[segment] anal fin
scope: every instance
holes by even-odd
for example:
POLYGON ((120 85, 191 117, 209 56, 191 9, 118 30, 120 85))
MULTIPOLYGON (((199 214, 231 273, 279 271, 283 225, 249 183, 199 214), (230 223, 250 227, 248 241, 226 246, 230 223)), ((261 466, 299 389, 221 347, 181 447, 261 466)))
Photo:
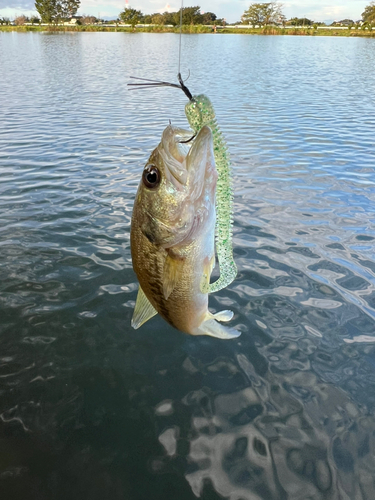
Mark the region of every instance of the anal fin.
POLYGON ((157 312, 145 295, 141 287, 139 285, 139 289, 134 310, 133 315, 131 322, 131 326, 135 329, 137 329, 143 324, 157 314, 157 312))

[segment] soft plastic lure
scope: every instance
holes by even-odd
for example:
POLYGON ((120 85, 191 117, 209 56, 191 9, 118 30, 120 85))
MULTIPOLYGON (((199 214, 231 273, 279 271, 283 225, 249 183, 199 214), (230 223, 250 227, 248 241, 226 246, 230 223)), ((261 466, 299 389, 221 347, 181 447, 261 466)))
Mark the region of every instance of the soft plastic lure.
MULTIPOLYGON (((225 142, 216 120, 214 109, 211 102, 207 96, 203 95, 193 96, 185 107, 185 112, 188 122, 195 133, 198 133, 203 126, 208 125, 213 133, 214 153, 218 177, 216 195, 216 212, 217 214, 215 232, 216 240, 216 250, 219 262, 220 276, 217 281, 208 285, 209 290, 201 290, 210 293, 223 289, 233 282, 237 274, 237 267, 233 259, 232 242, 232 215, 233 211, 232 206, 233 194, 232 196, 231 169, 229 155, 225 142)), ((207 285, 202 285, 203 289, 207 285)))
POLYGON ((232 194, 231 169, 229 155, 224 139, 217 123, 213 106, 209 98, 205 95, 193 96, 185 85, 179 72, 178 75, 179 85, 167 82, 151 80, 142 78, 135 78, 144 82, 129 84, 138 88, 146 88, 150 86, 170 86, 183 90, 189 101, 185 107, 185 114, 190 125, 196 134, 207 124, 213 133, 214 154, 218 177, 216 195, 216 224, 215 228, 216 244, 216 250, 219 264, 220 276, 214 283, 208 284, 206 280, 202 281, 202 292, 209 293, 218 291, 228 286, 235 278, 237 274, 237 267, 233 259, 232 238, 233 211, 232 206, 233 195, 232 194))

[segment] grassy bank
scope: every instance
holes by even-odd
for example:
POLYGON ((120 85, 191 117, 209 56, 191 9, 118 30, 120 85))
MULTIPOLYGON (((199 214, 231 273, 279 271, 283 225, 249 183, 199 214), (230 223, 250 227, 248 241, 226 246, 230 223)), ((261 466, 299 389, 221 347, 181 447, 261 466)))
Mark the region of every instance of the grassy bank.
POLYGON ((283 35, 306 36, 356 36, 375 37, 375 30, 372 31, 359 29, 328 29, 321 28, 317 29, 311 28, 287 28, 265 27, 263 28, 251 28, 247 29, 243 28, 225 28, 220 30, 221 33, 227 33, 261 35, 283 35))
MULTIPOLYGON (((279 28, 275 27, 253 28, 241 28, 231 27, 223 28, 217 27, 217 33, 232 34, 265 35, 319 36, 375 37, 375 30, 351 29, 329 29, 299 28, 279 28)), ((119 26, 99 26, 95 25, 79 26, 53 26, 55 25, 45 26, 36 25, 30 26, 14 26, 0 25, 0 31, 39 32, 131 32, 171 33, 179 33, 180 27, 153 26, 137 27, 134 31, 131 27, 119 26)), ((197 25, 188 25, 182 27, 182 33, 213 33, 213 28, 209 26, 197 25)))
MULTIPOLYGON (((130 27, 120 25, 116 27, 115 26, 95 25, 74 25, 70 26, 56 25, 43 26, 37 25, 18 26, 0 25, 0 31, 15 31, 24 32, 28 31, 37 32, 114 32, 141 32, 174 33, 172 32, 180 33, 180 27, 170 27, 162 25, 158 25, 132 28, 130 27)), ((212 33, 213 29, 209 26, 197 25, 191 25, 187 26, 182 26, 182 33, 212 33)))

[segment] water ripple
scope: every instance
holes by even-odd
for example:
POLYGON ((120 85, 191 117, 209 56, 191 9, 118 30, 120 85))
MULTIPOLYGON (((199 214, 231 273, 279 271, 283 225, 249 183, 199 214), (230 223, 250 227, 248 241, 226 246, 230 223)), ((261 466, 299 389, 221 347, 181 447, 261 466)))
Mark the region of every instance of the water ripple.
POLYGON ((373 167, 375 101, 370 89, 375 87, 373 59, 374 40, 355 38, 194 35, 183 37, 182 74, 191 69, 191 91, 210 95, 232 156, 234 189, 234 251, 239 273, 233 285, 209 298, 212 310, 233 309, 235 326, 243 332, 238 340, 227 343, 208 338, 188 338, 156 317, 135 332, 129 327, 138 288, 130 257, 130 227, 133 201, 143 166, 169 120, 178 126, 187 127, 183 111, 186 98, 175 90, 162 88, 128 92, 129 75, 175 81, 178 36, 174 34, 106 33, 0 33, 2 79, 0 137, 0 439, 0 488, 5 498, 27 498, 31 490, 38 499, 87 497, 140 500, 146 498, 226 498, 238 500, 373 498, 375 470, 374 412, 375 406, 375 175, 373 167))

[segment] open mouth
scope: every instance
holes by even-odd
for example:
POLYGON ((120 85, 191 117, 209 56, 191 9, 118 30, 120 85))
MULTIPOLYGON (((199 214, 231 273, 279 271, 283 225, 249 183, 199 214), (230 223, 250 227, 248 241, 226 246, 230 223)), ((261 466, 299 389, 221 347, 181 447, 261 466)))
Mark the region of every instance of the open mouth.
POLYGON ((162 139, 159 148, 159 152, 164 162, 169 180, 179 190, 189 184, 190 186, 195 185, 199 182, 203 183, 208 163, 214 164, 212 148, 212 134, 209 127, 203 127, 198 134, 194 134, 190 131, 174 127, 170 124, 163 132, 162 139))

